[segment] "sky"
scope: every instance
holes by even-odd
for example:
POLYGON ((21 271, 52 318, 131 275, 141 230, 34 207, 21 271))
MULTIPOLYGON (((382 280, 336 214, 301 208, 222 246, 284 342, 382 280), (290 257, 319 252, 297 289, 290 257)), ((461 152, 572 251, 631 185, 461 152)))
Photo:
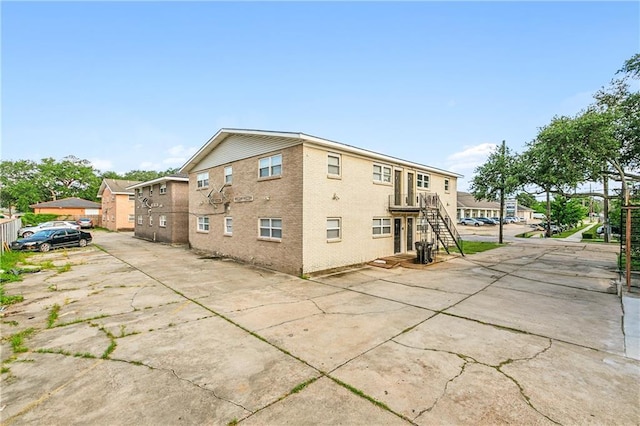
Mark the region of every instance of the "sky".
POLYGON ((520 152, 555 115, 574 115, 593 102, 593 93, 610 82, 625 61, 640 50, 640 2, 541 2, 495 1, 329 2, 110 1, 43 2, 1 1, 1 160, 76 157, 90 161, 99 171, 162 170, 179 167, 222 127, 300 132, 462 174, 458 189, 467 190, 475 168, 484 163, 491 150, 504 140, 514 152, 520 152))

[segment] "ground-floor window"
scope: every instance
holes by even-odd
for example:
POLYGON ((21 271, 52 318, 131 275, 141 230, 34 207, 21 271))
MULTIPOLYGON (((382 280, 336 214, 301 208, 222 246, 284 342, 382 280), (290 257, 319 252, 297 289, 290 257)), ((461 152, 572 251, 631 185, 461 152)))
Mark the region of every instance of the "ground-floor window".
POLYGON ((339 240, 341 237, 341 218, 327 218, 327 222, 326 235, 328 240, 339 240))
POLYGON ((197 218, 197 231, 200 232, 208 232, 209 230, 209 218, 204 216, 202 216, 197 218))
POLYGON ((373 218, 372 232, 374 236, 379 235, 391 235, 391 218, 373 218))
POLYGON ((282 219, 278 218, 261 218, 259 221, 259 227, 260 237, 262 238, 278 240, 282 239, 282 219))
POLYGON ((159 226, 162 227, 166 227, 167 222, 166 217, 166 215, 160 215, 159 218, 159 226))
POLYGON ((130 214, 129 216, 128 214, 128 221, 132 223, 132 221, 133 223, 135 219, 135 215, 134 214, 130 214))
POLYGON ((153 216, 150 215, 149 218, 149 226, 153 226, 153 216))
POLYGON ((233 222, 232 217, 225 217, 224 230, 224 234, 227 235, 232 235, 233 222))
POLYGON ((143 216, 141 215, 139 215, 137 219, 138 226, 139 225, 143 225, 143 216))

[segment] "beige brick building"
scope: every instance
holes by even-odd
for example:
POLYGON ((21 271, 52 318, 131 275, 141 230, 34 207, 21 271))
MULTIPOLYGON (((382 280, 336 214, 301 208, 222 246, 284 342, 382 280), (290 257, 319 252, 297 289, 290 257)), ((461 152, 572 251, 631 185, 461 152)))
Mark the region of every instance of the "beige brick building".
POLYGON ((136 237, 156 242, 161 242, 175 244, 187 244, 189 235, 188 230, 188 184, 189 180, 187 174, 175 174, 132 185, 128 189, 135 192, 135 226, 134 233, 136 237))
POLYGON ((194 249, 231 257, 277 270, 297 275, 362 263, 399 253, 411 253, 426 224, 420 221, 418 206, 420 194, 438 194, 447 225, 456 226, 448 219, 456 215, 457 174, 305 134, 254 130, 221 129, 182 167, 181 172, 189 174, 189 242, 194 249))
POLYGON ((135 222, 134 217, 135 210, 134 197, 134 191, 126 188, 141 182, 137 181, 112 179, 103 179, 97 197, 101 199, 102 213, 102 226, 112 231, 133 231, 135 222))

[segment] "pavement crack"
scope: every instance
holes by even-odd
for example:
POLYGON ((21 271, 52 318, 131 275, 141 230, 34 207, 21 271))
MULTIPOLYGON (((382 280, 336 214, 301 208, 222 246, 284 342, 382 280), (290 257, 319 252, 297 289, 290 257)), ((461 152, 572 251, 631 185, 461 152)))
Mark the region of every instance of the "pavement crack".
POLYGON ((436 399, 431 406, 421 411, 414 417, 414 421, 424 414, 426 412, 431 412, 436 406, 441 399, 446 395, 449 385, 463 374, 466 368, 471 362, 465 360, 459 372, 453 377, 448 380, 445 384, 444 388, 442 392, 436 399))

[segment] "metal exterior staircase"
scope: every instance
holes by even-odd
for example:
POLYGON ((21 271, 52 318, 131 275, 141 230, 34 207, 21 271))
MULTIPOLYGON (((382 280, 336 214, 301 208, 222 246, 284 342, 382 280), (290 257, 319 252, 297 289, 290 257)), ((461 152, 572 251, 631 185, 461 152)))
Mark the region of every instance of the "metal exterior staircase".
POLYGON ((421 193, 419 196, 420 219, 423 219, 430 225, 436 238, 443 246, 447 253, 450 253, 449 247, 456 246, 460 252, 462 256, 464 256, 462 239, 456 229, 454 224, 439 198, 438 194, 427 194, 421 193))

